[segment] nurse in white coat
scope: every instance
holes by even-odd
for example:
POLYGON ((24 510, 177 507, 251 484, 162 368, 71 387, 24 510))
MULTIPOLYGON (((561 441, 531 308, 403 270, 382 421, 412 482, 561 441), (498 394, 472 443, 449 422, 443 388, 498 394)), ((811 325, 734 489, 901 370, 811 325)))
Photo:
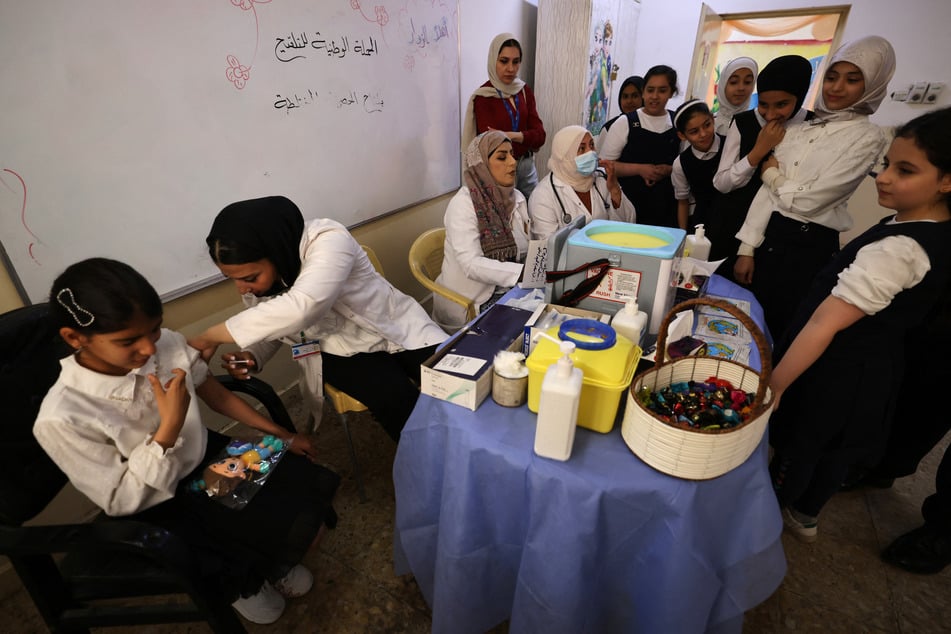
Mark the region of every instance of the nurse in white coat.
POLYGON ((584 216, 586 223, 593 219, 605 219, 634 223, 636 216, 634 206, 622 192, 614 171, 614 161, 599 160, 591 134, 582 126, 572 125, 562 129, 554 136, 551 156, 548 162, 551 172, 538 183, 529 200, 529 212, 532 223, 532 239, 546 239, 579 216, 584 216))
POLYGON ((188 341, 207 361, 221 343, 236 343, 242 351, 221 356, 225 367, 233 376, 246 377, 250 371, 257 371, 285 342, 292 346, 290 353, 301 365, 301 390, 319 423, 323 378, 365 404, 389 435, 396 441, 418 398, 419 366, 447 336, 414 299, 400 292, 375 270, 364 251, 341 223, 328 219, 305 220, 296 205, 285 197, 275 196, 233 203, 219 213, 206 240, 212 258, 223 274, 235 282, 247 309, 188 341), (236 360, 249 360, 249 365, 237 365, 236 360))
MULTIPOLYGON (((443 264, 437 282, 473 300, 478 313, 484 310, 516 284, 521 276, 529 239, 530 225, 525 197, 515 188, 517 162, 512 154, 512 144, 505 134, 497 131, 489 131, 478 136, 470 142, 465 155, 464 185, 450 201, 444 219, 446 233, 443 264)), ((454 332, 466 323, 465 308, 436 294, 434 298, 434 319, 447 330, 454 332)))

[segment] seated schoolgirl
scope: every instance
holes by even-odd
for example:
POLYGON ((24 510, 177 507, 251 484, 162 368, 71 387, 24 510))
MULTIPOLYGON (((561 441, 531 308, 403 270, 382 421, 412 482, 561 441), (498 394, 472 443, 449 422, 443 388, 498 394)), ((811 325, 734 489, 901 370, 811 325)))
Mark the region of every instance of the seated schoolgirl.
POLYGON ((852 227, 852 218, 847 209, 847 202, 861 182, 875 166, 887 145, 886 132, 868 120, 887 94, 887 85, 895 70, 895 56, 891 45, 881 37, 869 36, 844 44, 831 55, 816 108, 816 117, 809 121, 789 126, 783 139, 761 165, 762 186, 754 198, 743 224, 735 237, 741 241, 734 273, 739 282, 749 284, 764 310, 766 322, 773 336, 778 338, 814 276, 839 248, 839 233, 852 227))
MULTIPOLYGON (((516 160, 512 151, 512 143, 505 134, 498 131, 491 131, 479 135, 470 142, 465 155, 464 185, 449 202, 444 218, 446 232, 443 264, 437 282, 472 300, 478 313, 485 310, 516 284, 522 274, 530 233, 530 221, 525 198, 516 187, 516 160)), ((435 294, 433 318, 446 329, 454 332, 466 323, 465 307, 435 294)))
POLYGON ((624 115, 626 119, 612 126, 607 132, 600 150, 601 158, 615 162, 615 168, 622 190, 638 211, 638 221, 643 224, 677 227, 677 208, 670 176, 673 162, 680 151, 680 142, 672 122, 673 112, 666 109, 669 99, 678 93, 676 71, 669 66, 659 65, 650 68, 644 77, 644 107, 624 115))
POLYGON ((719 167, 714 178, 714 186, 721 194, 716 214, 707 219, 706 233, 711 241, 711 260, 728 259, 717 272, 733 280, 733 272, 739 241, 735 236, 744 221, 750 205, 761 185, 759 166, 762 161, 783 138, 787 126, 811 118, 812 112, 802 108, 809 89, 812 73, 812 65, 806 58, 796 55, 776 57, 766 65, 757 78, 758 104, 755 109, 735 114, 725 140, 719 167))
POLYGON ((721 81, 717 84, 717 95, 718 107, 715 117, 715 129, 717 134, 726 136, 735 115, 750 109, 753 93, 755 89, 758 71, 758 64, 750 57, 737 57, 727 62, 720 74, 721 81))
POLYGON ((286 343, 312 352, 319 341, 319 354, 299 355, 302 394, 311 408, 315 421, 319 424, 324 380, 364 403, 391 438, 396 442, 419 397, 420 365, 447 336, 416 301, 393 287, 373 266, 362 247, 342 224, 328 218, 305 221, 298 207, 286 197, 275 196, 232 203, 219 212, 206 239, 211 257, 226 278, 234 280, 247 309, 188 341, 208 360, 221 343, 238 343, 241 352, 223 355, 223 367, 239 379, 260 368, 286 343), (249 365, 234 364, 239 358, 250 361, 249 365))
POLYGON ((552 234, 579 216, 584 216, 587 222, 593 219, 607 219, 633 223, 635 219, 634 207, 623 193, 615 175, 613 162, 599 160, 591 134, 583 126, 568 126, 559 131, 554 137, 549 165, 551 171, 534 190, 528 203, 533 239, 546 239, 552 234))
POLYGON ((340 478, 303 457, 314 458, 314 447, 306 436, 294 435, 256 412, 251 406, 220 384, 182 335, 162 328, 162 304, 156 292, 140 274, 124 263, 97 257, 72 265, 55 280, 50 295, 50 310, 63 338, 76 352, 61 361, 61 374, 43 401, 33 431, 38 441, 75 487, 109 515, 129 517, 162 526, 183 538, 191 546, 199 566, 222 591, 235 599, 234 608, 252 623, 270 623, 280 618, 286 598, 301 596, 311 588, 314 577, 299 562, 324 525, 331 526, 337 521, 331 502, 340 478), (187 484, 200 477, 203 468, 230 440, 203 427, 195 396, 216 411, 263 432, 291 441, 290 449, 264 485, 241 511, 230 509, 200 492, 188 491, 187 484))
POLYGON ((708 218, 715 214, 714 207, 719 195, 713 185, 713 177, 718 167, 723 147, 724 137, 714 131, 714 119, 706 103, 699 100, 690 100, 681 105, 675 112, 674 123, 680 139, 689 143, 689 147, 682 152, 673 163, 671 176, 678 205, 678 227, 692 232, 697 224, 705 224, 708 218), (694 213, 690 214, 691 198, 694 203, 694 213))
MULTIPOLYGON (((885 169, 876 176, 879 204, 896 212, 849 243, 814 278, 775 354, 778 359, 771 382, 776 408, 770 420, 770 442, 775 450, 769 469, 788 530, 807 542, 817 539, 817 517, 826 502, 835 494, 851 469, 873 466, 880 456, 893 412, 903 404, 895 400, 903 374, 906 334, 919 328, 951 281, 951 121, 951 108, 926 113, 899 128, 885 158, 885 169)), ((920 385, 920 391, 927 392, 930 385, 920 385)))

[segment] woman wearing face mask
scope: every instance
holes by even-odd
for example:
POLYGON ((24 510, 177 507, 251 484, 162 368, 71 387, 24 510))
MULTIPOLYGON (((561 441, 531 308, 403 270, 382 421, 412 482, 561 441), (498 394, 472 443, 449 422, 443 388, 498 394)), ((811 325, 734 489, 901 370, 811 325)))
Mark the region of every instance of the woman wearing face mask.
POLYGON ((790 317, 816 274, 839 249, 839 233, 850 229, 853 223, 846 204, 861 182, 875 166, 886 148, 887 138, 883 130, 868 120, 887 94, 887 85, 895 70, 895 53, 889 41, 877 36, 868 36, 842 45, 830 58, 813 120, 789 127, 783 139, 761 165, 762 186, 751 204, 745 221, 736 236, 741 242, 734 271, 737 281, 750 284, 763 307, 767 324, 774 337, 782 335, 790 317))
POLYGON ((502 131, 512 143, 512 150, 517 163, 517 187, 527 199, 537 183, 538 179, 533 156, 545 143, 546 133, 537 112, 535 98, 532 91, 518 75, 523 56, 520 42, 510 33, 502 33, 495 37, 489 47, 487 65, 489 80, 473 92, 469 100, 463 126, 462 147, 467 148, 474 136, 491 130, 502 131))
POLYGON ((752 95, 756 87, 758 68, 756 61, 748 57, 738 57, 728 62, 721 71, 720 80, 717 86, 717 98, 719 106, 715 116, 715 133, 725 136, 735 115, 750 109, 752 95))
POLYGON ((677 93, 677 72, 668 66, 660 65, 650 68, 644 77, 644 107, 626 115, 626 125, 613 125, 607 133, 602 146, 601 155, 603 159, 616 161, 615 168, 622 189, 637 209, 640 222, 644 224, 677 227, 677 207, 671 180, 672 164, 680 150, 680 141, 672 122, 673 112, 666 109, 669 99, 677 93))
POLYGON ((528 206, 531 218, 533 239, 545 239, 578 216, 584 216, 587 222, 593 219, 608 219, 634 223, 635 217, 634 207, 623 193, 615 175, 613 162, 599 160, 591 134, 582 126, 568 126, 559 131, 553 139, 552 154, 549 160, 550 174, 541 181, 532 194, 528 206))
MULTIPOLYGON (((477 136, 468 145, 465 156, 464 185, 450 201, 444 217, 446 232, 443 264, 437 282, 473 300, 478 312, 483 311, 517 283, 522 273, 530 232, 530 221, 524 196, 515 188, 517 162, 513 153, 513 144, 505 134, 499 131, 490 131, 477 136)), ((433 318, 446 330, 455 331, 466 323, 465 308, 440 296, 434 295, 433 318)))

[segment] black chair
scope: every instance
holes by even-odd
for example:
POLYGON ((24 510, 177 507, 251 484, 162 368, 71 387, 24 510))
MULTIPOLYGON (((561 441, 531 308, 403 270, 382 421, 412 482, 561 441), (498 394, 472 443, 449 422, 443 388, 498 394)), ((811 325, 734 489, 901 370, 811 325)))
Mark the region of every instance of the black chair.
MULTIPOLYGON (((32 436, 32 427, 42 399, 60 374, 59 360, 71 352, 48 321, 48 305, 40 304, 0 314, 0 385, 4 385, 4 409, 0 426, 0 448, 10 464, 0 481, 0 554, 9 558, 22 583, 51 632, 86 632, 91 627, 206 621, 214 632, 245 632, 227 597, 217 594, 216 585, 201 577, 187 545, 174 534, 146 523, 102 516, 90 523, 35 526, 22 526, 44 509, 68 481, 32 436)), ((273 421, 291 430, 295 428, 279 397, 268 384, 255 378, 244 381, 218 377, 230 389, 252 395, 264 405, 273 421)))

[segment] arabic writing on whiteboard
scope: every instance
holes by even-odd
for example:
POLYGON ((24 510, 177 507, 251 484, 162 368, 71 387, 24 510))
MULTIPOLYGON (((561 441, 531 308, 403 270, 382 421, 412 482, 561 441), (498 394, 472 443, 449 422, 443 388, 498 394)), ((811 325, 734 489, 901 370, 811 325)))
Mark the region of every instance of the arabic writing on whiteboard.
POLYGON ((278 93, 272 106, 277 110, 281 110, 288 114, 291 110, 307 106, 314 106, 324 104, 334 105, 338 109, 353 106, 361 107, 367 113, 373 113, 382 112, 384 108, 384 100, 380 92, 369 93, 352 90, 342 95, 335 95, 333 91, 328 91, 322 102, 320 94, 316 91, 308 89, 307 91, 296 92, 292 95, 284 96, 278 93))
POLYGON ((289 62, 301 59, 306 59, 309 48, 326 52, 327 56, 343 58, 350 52, 356 55, 368 57, 378 54, 378 46, 376 41, 372 36, 365 39, 354 38, 352 46, 348 36, 343 36, 338 40, 334 39, 328 40, 322 36, 320 31, 316 31, 310 39, 305 31, 297 33, 292 32, 285 37, 277 37, 274 50, 275 57, 282 62, 289 62))

